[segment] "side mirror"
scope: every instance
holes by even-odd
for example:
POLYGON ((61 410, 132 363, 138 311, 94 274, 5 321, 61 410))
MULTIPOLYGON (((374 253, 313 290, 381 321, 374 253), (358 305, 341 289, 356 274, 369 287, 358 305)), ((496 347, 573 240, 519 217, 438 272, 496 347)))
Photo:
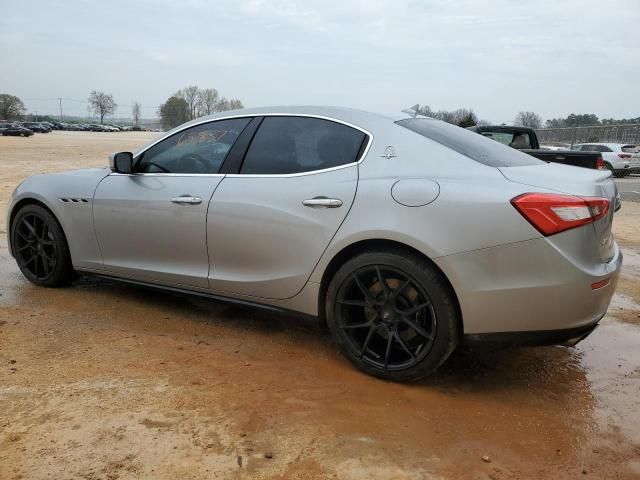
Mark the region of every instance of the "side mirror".
POLYGON ((133 154, 130 152, 119 152, 110 155, 110 169, 114 172, 126 174, 131 174, 133 165, 133 154))

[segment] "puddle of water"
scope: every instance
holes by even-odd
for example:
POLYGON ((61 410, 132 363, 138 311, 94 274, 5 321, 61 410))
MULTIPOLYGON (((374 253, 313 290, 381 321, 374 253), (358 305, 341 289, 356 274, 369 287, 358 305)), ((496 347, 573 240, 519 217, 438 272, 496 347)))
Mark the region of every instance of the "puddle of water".
POLYGON ((586 377, 591 386, 590 390, 595 400, 595 419, 603 430, 618 430, 633 442, 640 443, 640 394, 640 329, 636 326, 605 318, 597 330, 587 339, 578 345, 577 350, 581 351, 580 362, 586 373, 586 377))

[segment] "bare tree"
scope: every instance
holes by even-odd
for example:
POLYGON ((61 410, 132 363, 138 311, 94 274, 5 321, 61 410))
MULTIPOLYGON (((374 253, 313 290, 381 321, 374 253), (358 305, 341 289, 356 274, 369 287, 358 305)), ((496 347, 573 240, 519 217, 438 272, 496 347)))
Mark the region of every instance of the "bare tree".
POLYGON ((138 126, 139 123, 141 118, 141 105, 138 101, 134 101, 132 105, 132 116, 134 123, 135 126, 138 126))
POLYGON ((220 112, 224 111, 240 109, 244 108, 243 103, 238 99, 230 99, 230 100, 225 97, 221 97, 217 103, 215 109, 216 112, 220 112))
POLYGON ((14 120, 20 118, 26 111, 25 106, 21 99, 16 96, 8 94, 0 94, 0 119, 7 120, 14 120))
POLYGON ((238 99, 230 99, 228 105, 230 110, 242 109, 244 106, 242 102, 238 99))
POLYGON ((114 113, 117 106, 111 94, 107 94, 103 92, 94 91, 90 93, 88 100, 89 104, 89 110, 100 117, 100 122, 102 125, 105 115, 114 113))
POLYGON ((198 111, 200 98, 200 89, 196 86, 189 86, 177 92, 176 96, 183 98, 187 103, 189 111, 189 119, 197 118, 198 111))
POLYGON ((221 97, 216 104, 215 109, 216 112, 220 112, 230 110, 229 104, 229 100, 226 99, 226 97, 221 97))
POLYGON ((537 129, 542 126, 542 121, 541 117, 534 112, 526 111, 520 111, 516 116, 514 122, 515 125, 537 129))
POLYGON ((210 115, 216 111, 216 105, 219 99, 219 95, 217 90, 213 88, 206 89, 200 90, 199 95, 199 107, 198 114, 199 116, 210 115))

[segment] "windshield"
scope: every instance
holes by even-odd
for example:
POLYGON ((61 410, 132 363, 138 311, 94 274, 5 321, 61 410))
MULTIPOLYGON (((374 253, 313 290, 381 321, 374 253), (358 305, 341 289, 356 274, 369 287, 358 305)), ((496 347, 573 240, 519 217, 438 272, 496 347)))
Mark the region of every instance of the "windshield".
POLYGON ((493 167, 526 166, 546 163, 533 157, 498 142, 466 129, 437 120, 426 118, 412 118, 398 121, 396 123, 474 160, 485 165, 493 167))

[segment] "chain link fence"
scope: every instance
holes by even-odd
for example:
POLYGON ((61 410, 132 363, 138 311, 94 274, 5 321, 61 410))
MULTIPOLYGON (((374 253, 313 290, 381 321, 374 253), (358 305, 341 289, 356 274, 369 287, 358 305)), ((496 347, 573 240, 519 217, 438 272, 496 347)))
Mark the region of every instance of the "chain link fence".
POLYGON ((640 124, 627 124, 623 125, 613 125, 582 127, 550 128, 538 129, 536 132, 540 144, 549 145, 560 145, 564 146, 579 143, 615 143, 640 144, 640 124))

